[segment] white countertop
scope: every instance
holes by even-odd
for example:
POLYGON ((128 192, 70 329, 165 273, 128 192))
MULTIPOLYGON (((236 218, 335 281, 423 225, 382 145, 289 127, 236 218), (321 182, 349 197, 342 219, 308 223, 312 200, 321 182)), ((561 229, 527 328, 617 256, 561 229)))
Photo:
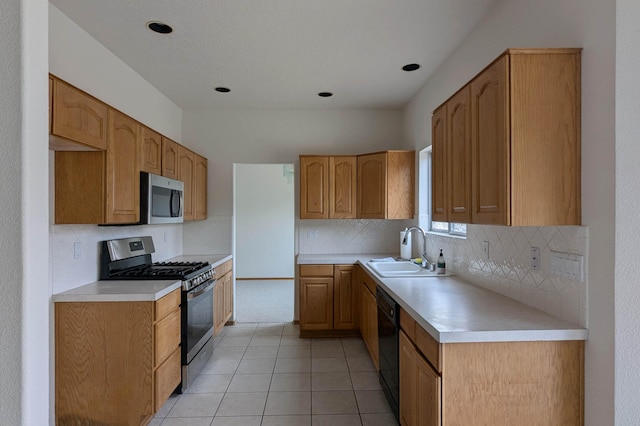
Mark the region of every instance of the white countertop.
POLYGON ((351 264, 358 263, 364 267, 380 287, 384 290, 432 336, 440 343, 520 341, 560 340, 587 340, 588 330, 573 324, 563 321, 541 311, 523 304, 507 297, 472 284, 456 276, 411 278, 382 278, 366 265, 372 259, 397 256, 397 254, 325 254, 321 255, 298 255, 297 264, 351 264))
MULTIPOLYGON (((90 283, 77 288, 53 295, 53 302, 115 302, 138 301, 154 301, 159 299, 174 290, 181 287, 181 280, 108 280, 90 283)), ((184 255, 165 260, 168 261, 208 261, 214 268, 231 259, 232 255, 220 254, 211 255, 184 255)))

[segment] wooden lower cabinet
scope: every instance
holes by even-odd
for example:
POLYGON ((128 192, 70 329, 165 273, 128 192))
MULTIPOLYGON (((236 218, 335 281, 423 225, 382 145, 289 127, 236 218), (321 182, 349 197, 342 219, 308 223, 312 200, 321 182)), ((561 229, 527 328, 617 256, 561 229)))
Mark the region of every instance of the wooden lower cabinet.
POLYGON ((218 277, 215 285, 213 297, 214 297, 214 335, 217 335, 223 328, 227 322, 232 317, 233 311, 233 290, 232 267, 232 260, 228 260, 227 262, 215 268, 218 277))
POLYGON ((326 336, 352 335, 357 333, 359 319, 358 315, 359 303, 355 275, 356 265, 335 265, 327 264, 325 265, 300 265, 299 269, 300 319, 300 330, 301 336, 321 335, 326 336))
POLYGON ((584 425, 584 341, 532 341, 518 342, 438 343, 404 311, 401 311, 400 358, 400 419, 402 425, 444 425, 584 425))
POLYGON ((100 425, 145 425, 179 384, 181 379, 180 350, 180 310, 181 290, 177 289, 155 302, 55 302, 55 412, 57 425, 95 424, 100 425))
POLYGON ((359 266, 358 271, 360 294, 360 329, 362 337, 375 365, 377 370, 379 367, 379 353, 378 332, 376 290, 376 284, 359 266))

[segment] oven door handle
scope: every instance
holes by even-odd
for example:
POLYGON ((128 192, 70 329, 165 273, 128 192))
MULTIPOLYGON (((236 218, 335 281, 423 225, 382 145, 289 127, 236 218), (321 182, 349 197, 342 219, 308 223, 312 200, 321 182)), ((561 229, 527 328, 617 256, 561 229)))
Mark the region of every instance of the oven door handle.
POLYGON ((204 283, 195 288, 187 293, 187 300, 191 300, 195 298, 200 296, 206 292, 211 290, 215 284, 217 280, 211 280, 209 281, 204 283))

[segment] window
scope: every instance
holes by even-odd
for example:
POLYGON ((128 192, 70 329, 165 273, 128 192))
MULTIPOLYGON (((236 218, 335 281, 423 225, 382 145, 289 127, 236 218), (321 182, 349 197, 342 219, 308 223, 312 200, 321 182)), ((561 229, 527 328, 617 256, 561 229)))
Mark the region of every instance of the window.
POLYGON ((418 199, 419 203, 419 226, 429 231, 434 232, 451 235, 462 236, 466 236, 466 224, 431 221, 431 216, 431 146, 419 152, 419 195, 418 199))

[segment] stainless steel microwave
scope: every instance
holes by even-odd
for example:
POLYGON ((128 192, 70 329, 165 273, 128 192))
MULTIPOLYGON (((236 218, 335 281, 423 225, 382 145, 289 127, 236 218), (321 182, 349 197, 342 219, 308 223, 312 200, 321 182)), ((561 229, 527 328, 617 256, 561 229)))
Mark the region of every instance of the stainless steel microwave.
POLYGON ((140 214, 142 224, 156 224, 179 223, 183 223, 184 189, 184 182, 165 177, 145 172, 141 172, 140 179, 140 185, 141 189, 140 193, 141 207, 140 214))

